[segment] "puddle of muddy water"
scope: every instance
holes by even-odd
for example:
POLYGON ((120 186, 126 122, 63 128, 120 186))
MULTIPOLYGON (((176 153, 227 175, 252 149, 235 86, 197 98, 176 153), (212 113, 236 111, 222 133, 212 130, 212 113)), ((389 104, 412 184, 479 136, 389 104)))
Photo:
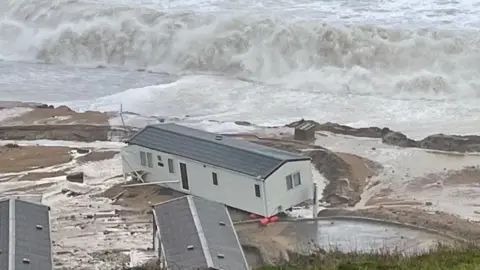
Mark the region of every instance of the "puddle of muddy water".
POLYGON ((439 242, 444 243, 453 243, 453 241, 441 236, 426 232, 393 225, 366 222, 352 221, 324 220, 319 221, 310 221, 289 223, 284 231, 284 235, 297 239, 301 243, 310 243, 304 248, 311 248, 313 243, 318 247, 326 250, 337 249, 344 252, 398 251, 406 254, 421 253, 429 250, 435 247, 439 242))

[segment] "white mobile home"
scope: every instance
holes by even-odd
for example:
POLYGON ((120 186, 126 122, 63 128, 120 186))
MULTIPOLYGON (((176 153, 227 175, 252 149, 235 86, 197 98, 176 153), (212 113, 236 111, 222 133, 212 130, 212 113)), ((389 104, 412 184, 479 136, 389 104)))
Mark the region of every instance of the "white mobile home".
POLYGON ((250 269, 227 209, 224 204, 213 202, 197 196, 188 195, 183 197, 173 199, 153 206, 153 244, 162 265, 169 269, 199 269, 218 270, 223 269, 246 270, 250 269))
POLYGON ((130 174, 141 175, 144 182, 154 182, 184 193, 198 196, 258 215, 269 217, 303 202, 313 197, 313 187, 310 158, 305 156, 257 144, 243 140, 215 134, 174 124, 159 124, 147 126, 127 141, 128 146, 122 149, 123 170, 125 175, 130 174))
POLYGON ((38 203, 26 201, 14 198, 10 198, 0 200, 0 270, 28 269, 49 270, 53 270, 52 249, 52 243, 50 233, 50 222, 49 207, 38 203))

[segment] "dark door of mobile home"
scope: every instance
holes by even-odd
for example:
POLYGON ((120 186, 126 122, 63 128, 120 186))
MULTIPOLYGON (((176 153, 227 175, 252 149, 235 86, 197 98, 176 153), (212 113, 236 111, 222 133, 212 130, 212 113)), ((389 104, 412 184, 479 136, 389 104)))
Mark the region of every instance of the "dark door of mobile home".
POLYGON ((185 163, 181 163, 180 161, 180 169, 182 185, 182 188, 186 190, 189 190, 189 183, 187 171, 187 167, 185 163))

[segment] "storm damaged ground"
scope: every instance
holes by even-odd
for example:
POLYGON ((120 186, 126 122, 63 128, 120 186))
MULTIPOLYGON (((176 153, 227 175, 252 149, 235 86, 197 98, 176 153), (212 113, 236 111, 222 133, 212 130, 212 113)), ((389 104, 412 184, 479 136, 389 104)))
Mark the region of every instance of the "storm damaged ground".
MULTIPOLYGON (((19 141, 2 141, 0 161, 0 196, 19 194, 42 194, 44 202, 52 207, 52 236, 54 240, 55 263, 58 269, 91 269, 93 265, 116 269, 122 264, 138 258, 137 254, 151 255, 151 222, 150 205, 182 194, 158 187, 124 187, 119 151, 123 144, 104 141, 85 143, 94 140, 107 140, 112 138, 84 128, 86 124, 96 128, 104 123, 106 114, 93 112, 87 115, 99 116, 100 121, 67 122, 58 124, 76 113, 65 109, 57 110, 63 112, 49 125, 44 125, 46 118, 55 118, 54 109, 46 107, 38 110, 51 110, 39 116, 30 115, 3 117, 2 123, 20 123, 19 118, 28 116, 30 120, 21 120, 34 125, 23 125, 15 131, 19 141), (41 141, 23 141, 27 139, 66 139, 73 140, 69 142, 41 141), (51 132, 52 127, 57 127, 61 132, 51 132), (68 180, 67 175, 75 176, 68 180), (21 129, 28 130, 17 133, 21 129)), ((255 127, 243 121, 241 125, 250 125, 252 131, 248 134, 236 134, 239 138, 278 148, 301 153, 312 157, 312 166, 323 178, 314 178, 318 181, 324 181, 321 200, 327 209, 320 212, 319 216, 351 216, 370 217, 414 225, 436 230, 442 233, 472 240, 479 240, 479 225, 475 220, 480 220, 480 167, 480 156, 476 153, 449 152, 386 144, 378 134, 382 129, 366 129, 347 134, 320 127, 314 142, 293 141, 293 129, 288 127, 268 128, 255 127)), ((294 232, 305 228, 278 223, 272 226, 261 227, 256 224, 237 225, 242 244, 249 250, 248 255, 254 265, 265 261, 288 258, 288 252, 300 248, 295 239, 301 236, 294 232)), ((232 216, 236 221, 247 218, 243 214, 232 211, 232 216)), ((26 113, 33 108, 24 108, 26 113)))

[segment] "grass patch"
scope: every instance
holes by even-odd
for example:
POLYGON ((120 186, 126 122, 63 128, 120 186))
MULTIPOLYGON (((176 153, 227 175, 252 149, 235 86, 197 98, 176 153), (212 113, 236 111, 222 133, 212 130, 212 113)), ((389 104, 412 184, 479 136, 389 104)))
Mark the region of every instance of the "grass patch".
POLYGON ((359 253, 355 252, 349 253, 344 253, 337 251, 313 255, 309 257, 298 257, 291 260, 291 262, 281 265, 261 267, 259 270, 480 270, 480 248, 477 246, 458 246, 454 247, 448 246, 438 245, 438 247, 422 254, 406 256, 398 252, 374 253, 359 253))
MULTIPOLYGON (((399 252, 371 253, 359 253, 357 252, 345 253, 338 251, 322 252, 309 256, 300 256, 292 257, 290 262, 283 264, 262 267, 255 270, 480 270, 480 247, 475 245, 447 246, 439 244, 437 247, 425 253, 415 255, 405 256, 399 252)), ((149 264, 131 268, 124 268, 124 270, 164 270, 151 261, 149 264)))

